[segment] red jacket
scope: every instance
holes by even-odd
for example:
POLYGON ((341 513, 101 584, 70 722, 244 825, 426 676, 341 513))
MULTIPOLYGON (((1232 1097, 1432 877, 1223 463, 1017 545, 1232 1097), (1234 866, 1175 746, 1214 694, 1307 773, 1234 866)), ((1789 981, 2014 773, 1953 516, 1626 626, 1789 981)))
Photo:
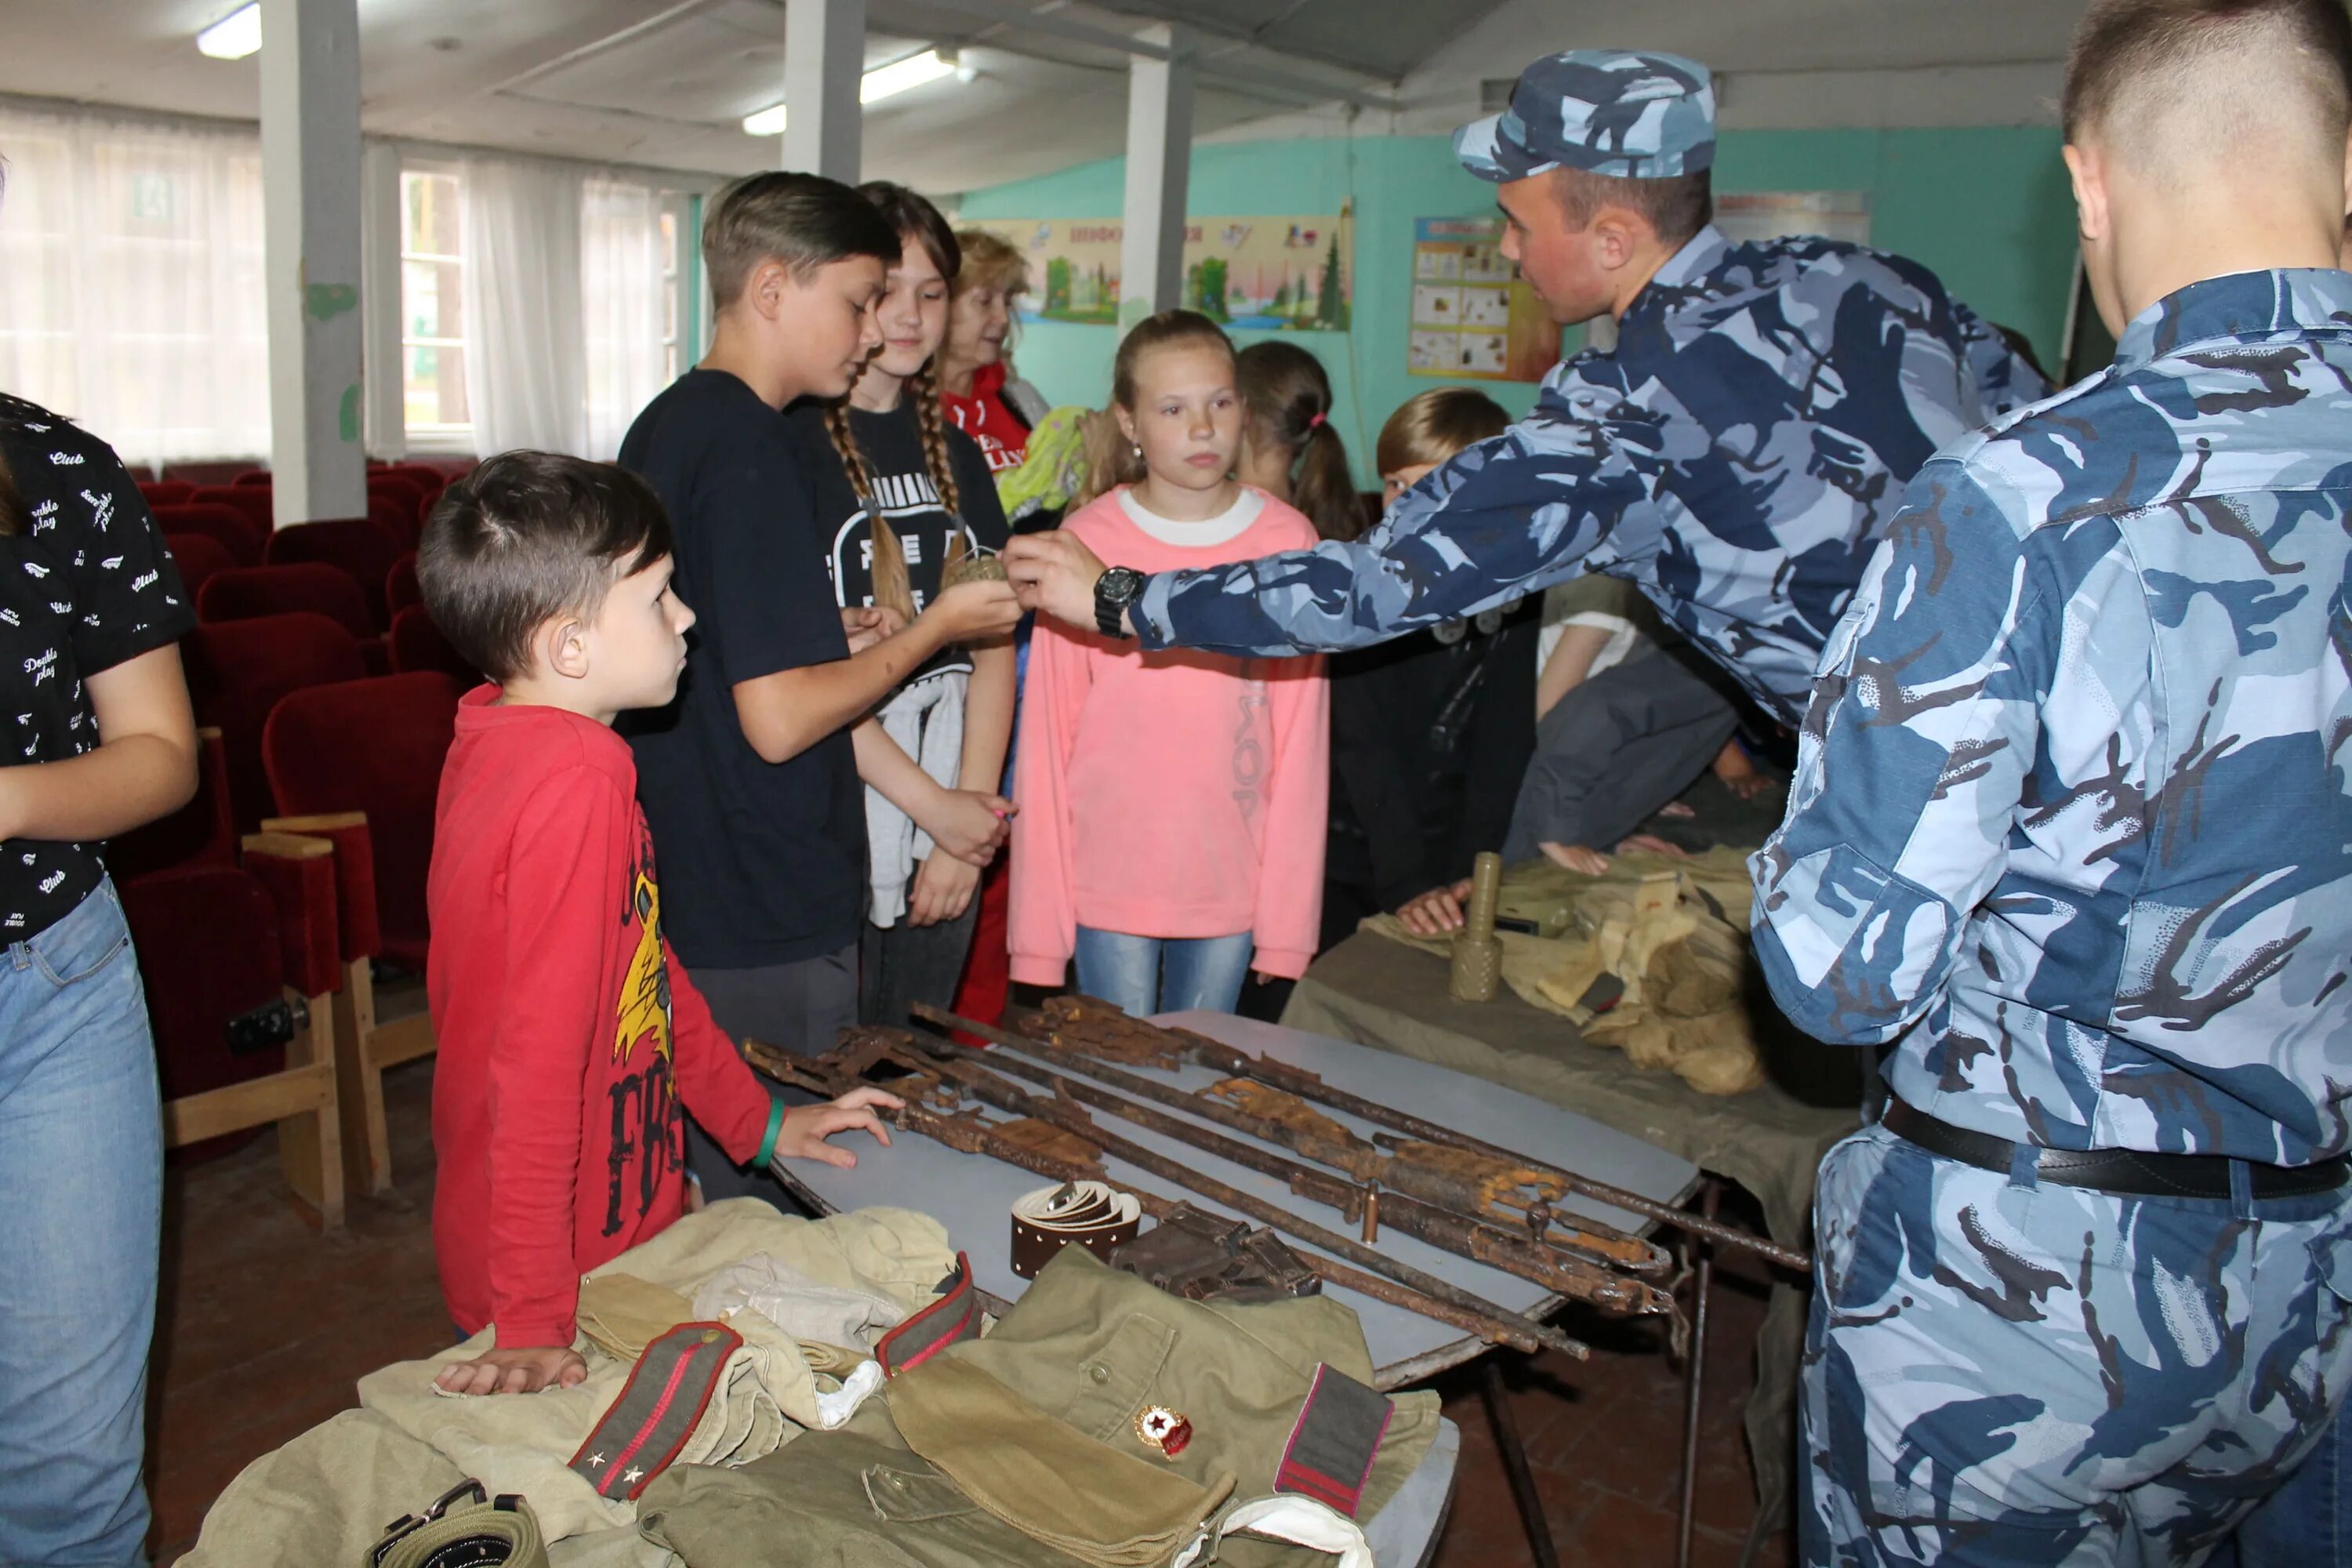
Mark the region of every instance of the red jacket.
POLYGON ((1021 466, 1030 431, 1013 413, 1001 394, 1008 379, 1008 370, 1002 362, 976 369, 972 395, 965 396, 941 390, 941 405, 951 422, 978 443, 992 474, 1021 466))
POLYGON ((446 1301, 458 1326, 469 1334, 494 1321, 502 1349, 572 1343, 580 1276, 669 1226, 684 1209, 681 1100, 733 1158, 750 1160, 764 1134, 771 1102, 662 940, 653 848, 636 798, 633 752, 607 726, 556 708, 500 705, 499 688, 484 685, 463 699, 439 789, 428 893, 432 936, 425 978, 439 1053, 434 1081, 435 1246, 446 1301))

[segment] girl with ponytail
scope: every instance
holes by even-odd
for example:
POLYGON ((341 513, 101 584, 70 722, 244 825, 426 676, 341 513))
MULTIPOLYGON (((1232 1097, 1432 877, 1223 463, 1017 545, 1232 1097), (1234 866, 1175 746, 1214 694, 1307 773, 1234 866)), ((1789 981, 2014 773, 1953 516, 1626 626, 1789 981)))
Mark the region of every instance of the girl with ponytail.
POLYGON ((1237 383, 1245 411, 1237 478, 1291 504, 1313 521, 1321 539, 1347 542, 1356 538, 1369 522, 1354 488, 1342 439, 1330 421, 1333 397, 1326 371, 1313 353, 1287 342, 1271 341, 1250 345, 1237 355, 1237 383))
MULTIPOLYGON (((993 555, 1009 535, 987 464, 974 442, 944 416, 934 361, 947 329, 950 289, 961 262, 955 236, 931 203, 899 185, 872 181, 859 188, 898 236, 902 247, 876 312, 884 341, 843 399, 796 408, 834 593, 844 609, 876 605, 912 624, 940 597, 947 572, 970 555, 993 555)), ((995 795, 1013 722, 1013 655, 1007 640, 966 647, 950 647, 914 670, 853 733, 869 838, 869 910, 860 950, 860 1017, 869 1023, 905 1026, 911 1001, 950 1005, 971 942, 981 868, 935 847, 934 835, 974 814, 1009 816, 1010 805, 995 795)))

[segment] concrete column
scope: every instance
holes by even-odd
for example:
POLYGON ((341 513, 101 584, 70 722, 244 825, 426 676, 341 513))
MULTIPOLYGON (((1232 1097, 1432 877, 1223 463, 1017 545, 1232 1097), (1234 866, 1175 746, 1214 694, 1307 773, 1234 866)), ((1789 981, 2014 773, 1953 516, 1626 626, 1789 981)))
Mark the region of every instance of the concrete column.
POLYGON ((816 173, 851 184, 859 181, 862 160, 862 107, 860 96, 866 43, 866 0, 787 0, 784 97, 789 108, 781 165, 783 170, 816 173))
POLYGON ((363 338, 362 438, 367 456, 396 461, 405 457, 404 383, 401 349, 403 298, 401 261, 404 219, 400 193, 400 155, 396 145, 370 142, 362 150, 362 244, 361 306, 363 338))
POLYGON ((1118 321, 1123 328, 1158 310, 1178 306, 1182 300, 1182 263, 1194 99, 1194 69, 1183 52, 1189 41, 1181 29, 1160 24, 1136 34, 1138 39, 1169 52, 1171 59, 1131 56, 1118 321))
POLYGON ((264 40, 260 66, 268 347, 270 370, 275 520, 278 527, 315 519, 364 515, 366 508, 362 437, 362 192, 361 84, 356 0, 261 0, 264 40))

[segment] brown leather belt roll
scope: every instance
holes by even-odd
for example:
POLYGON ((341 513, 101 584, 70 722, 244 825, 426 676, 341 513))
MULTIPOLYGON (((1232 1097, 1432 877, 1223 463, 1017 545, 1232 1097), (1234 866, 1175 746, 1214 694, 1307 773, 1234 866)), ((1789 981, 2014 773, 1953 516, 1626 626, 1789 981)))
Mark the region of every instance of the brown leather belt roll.
POLYGON ((1140 1226, 1140 1207, 1136 1198, 1098 1181, 1080 1181, 1039 1189, 1016 1201, 1012 1209, 1012 1268, 1021 1278, 1033 1279, 1063 1247, 1074 1243, 1083 1246, 1107 1263, 1113 1249, 1137 1238, 1140 1226))
MULTIPOLYGON (((2041 1146, 2033 1149, 2036 1180, 2122 1195, 2228 1200, 2231 1196, 2231 1159, 2227 1156, 2149 1152, 2117 1149, 2078 1151, 2041 1146)), ((1898 1098, 1890 1098, 1883 1121, 1888 1130, 1928 1152, 1990 1171, 2010 1172, 2020 1145, 1996 1136, 1957 1127, 1922 1112, 1898 1098)), ((2252 1199, 2308 1195, 2334 1191, 2347 1179, 2347 1157, 2340 1155, 2298 1167, 2246 1161, 2252 1199)))

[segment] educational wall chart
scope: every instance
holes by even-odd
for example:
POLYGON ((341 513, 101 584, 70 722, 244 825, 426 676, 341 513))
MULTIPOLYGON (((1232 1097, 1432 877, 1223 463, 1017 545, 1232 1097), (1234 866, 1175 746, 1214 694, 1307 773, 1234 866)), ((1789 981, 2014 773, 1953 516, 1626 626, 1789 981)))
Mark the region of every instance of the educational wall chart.
POLYGON ((1559 358, 1560 333, 1531 289, 1518 279, 1515 266, 1499 253, 1503 220, 1499 217, 1423 218, 1416 221, 1412 316, 1408 344, 1408 369, 1411 374, 1455 379, 1538 382, 1559 358))
MULTIPOLYGON (((1352 220, 1345 207, 1339 214, 1313 216, 1203 216, 1189 219, 1184 251, 1184 305, 1234 329, 1345 331, 1350 327, 1352 286, 1352 220)), ((1023 319, 1103 324, 1118 322, 1121 224, 1118 219, 990 219, 972 223, 1013 243, 1029 260, 1029 290, 1019 301, 1023 319)))

